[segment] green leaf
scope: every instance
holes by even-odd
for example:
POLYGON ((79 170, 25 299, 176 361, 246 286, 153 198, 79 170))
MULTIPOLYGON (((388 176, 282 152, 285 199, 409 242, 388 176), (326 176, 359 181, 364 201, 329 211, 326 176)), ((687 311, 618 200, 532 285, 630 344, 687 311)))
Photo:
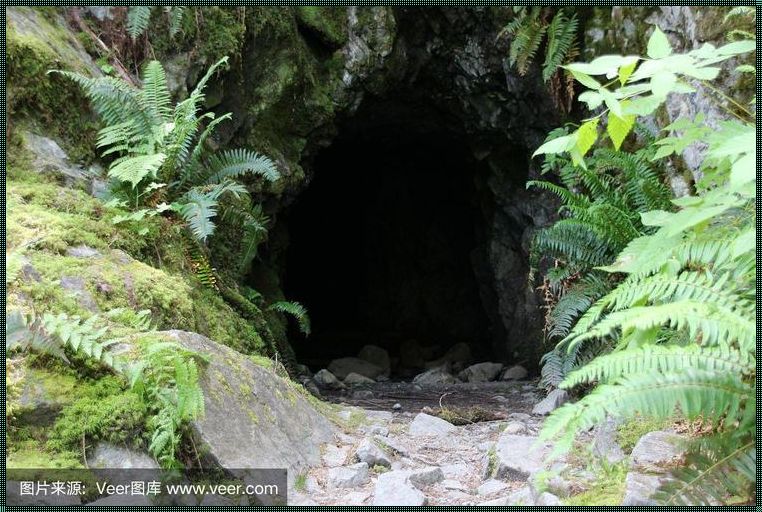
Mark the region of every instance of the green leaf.
POLYGON ((616 150, 620 149, 622 143, 633 127, 636 119, 634 115, 624 115, 624 117, 619 117, 611 113, 608 118, 607 132, 616 150))
POLYGON ((620 117, 624 116, 620 102, 616 99, 615 95, 606 89, 601 88, 600 92, 608 109, 615 115, 620 117))
POLYGON ((619 68, 618 75, 619 80, 621 85, 624 85, 632 74, 638 64, 638 60, 634 60, 632 63, 623 65, 619 68))
POLYGON ((596 142, 598 135, 597 127, 598 125, 598 118, 585 121, 577 131, 577 138, 576 147, 579 151, 580 156, 584 157, 585 155, 596 142))
POLYGON ((667 71, 660 71, 653 76, 651 80, 651 88, 653 95, 659 98, 665 98, 673 89, 677 81, 677 77, 674 73, 667 71))
POLYGON ((586 87, 593 90, 598 90, 601 88, 601 84, 596 80, 587 74, 577 71, 573 70, 569 70, 575 79, 586 87))
POLYGON ((555 154, 567 151, 576 144, 576 136, 572 135, 566 135, 546 142, 535 151, 532 156, 534 157, 541 154, 555 154))
POLYGON ((756 162, 755 155, 751 153, 747 153, 747 154, 734 163, 731 168, 730 181, 732 185, 741 185, 752 182, 756 179, 756 162))
POLYGON ((656 26, 648 42, 647 49, 647 55, 653 59, 659 59, 668 56, 672 53, 672 49, 668 39, 664 33, 656 26))
POLYGON ((682 74, 701 80, 712 80, 716 79, 720 71, 720 67, 702 67, 700 68, 689 68, 680 70, 682 74))
POLYGON ((591 63, 572 63, 563 67, 574 73, 576 72, 587 75, 610 75, 612 71, 616 77, 616 71, 621 65, 630 63, 632 57, 627 57, 616 55, 607 55, 596 58, 591 63))
POLYGON ((646 116, 651 114, 663 103, 664 99, 653 95, 646 95, 648 96, 643 96, 630 100, 627 106, 623 108, 623 114, 627 115, 646 116))
POLYGON ((108 172, 109 176, 131 184, 133 189, 148 175, 154 176, 163 163, 167 156, 161 152, 156 154, 146 155, 127 158, 121 160, 110 168, 108 172))
POLYGON ((579 101, 587 104, 588 109, 593 110, 599 107, 603 102, 603 97, 600 93, 593 91, 585 91, 579 95, 578 99, 579 101))
POLYGON ((717 49, 716 52, 718 55, 725 56, 731 56, 749 52, 756 50, 756 41, 748 40, 744 41, 739 41, 727 44, 717 49))

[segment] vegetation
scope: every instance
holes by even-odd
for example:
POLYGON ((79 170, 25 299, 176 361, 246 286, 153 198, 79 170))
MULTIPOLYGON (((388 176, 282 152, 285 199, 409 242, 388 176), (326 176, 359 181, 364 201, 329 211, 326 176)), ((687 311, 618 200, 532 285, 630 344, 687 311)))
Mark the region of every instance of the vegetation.
MULTIPOLYGON (((731 496, 751 496, 755 479, 755 395, 756 391, 754 207, 755 195, 755 128, 751 120, 737 119, 726 121, 711 133, 696 120, 681 119, 664 129, 672 134, 657 141, 655 159, 669 157, 700 138, 709 144, 702 166, 704 177, 697 185, 698 193, 673 200, 676 211, 654 210, 641 213, 641 223, 653 231, 633 238, 612 263, 599 269, 624 276, 613 289, 589 307, 561 342, 567 351, 605 339, 614 349, 569 374, 559 386, 570 389, 583 384, 596 385, 593 392, 553 413, 544 426, 542 438, 558 438, 557 452, 570 448, 574 435, 608 416, 623 418, 641 415, 657 419, 671 418, 678 412, 688 420, 701 418, 711 432, 692 443, 687 466, 676 472, 677 482, 665 489, 661 499, 671 503, 699 503, 724 502, 731 496)), ((597 140, 600 120, 608 119, 608 136, 617 147, 632 127, 635 116, 650 114, 663 104, 668 94, 693 94, 693 90, 683 79, 713 80, 720 71, 714 64, 755 48, 755 42, 738 41, 719 48, 707 44, 684 55, 674 55, 665 35, 657 29, 648 43, 648 57, 602 56, 590 62, 565 66, 589 90, 579 97, 593 109, 606 105, 602 112, 585 122, 573 133, 552 139, 541 146, 535 154, 568 153, 575 164, 588 170, 585 157, 597 140), (617 77, 613 89, 593 78, 604 75, 617 77)))
MULTIPOLYGON (((127 220, 139 220, 145 216, 170 210, 181 216, 196 240, 204 244, 214 232, 216 218, 224 195, 239 200, 249 192, 237 179, 247 174, 258 175, 272 182, 280 176, 270 160, 250 150, 232 149, 209 155, 207 143, 219 124, 231 118, 230 114, 217 117, 212 113, 198 114, 203 101, 206 84, 218 68, 228 61, 224 58, 209 68, 188 98, 178 103, 172 109, 165 71, 158 61, 149 62, 144 69, 142 89, 133 88, 123 80, 111 77, 90 78, 72 72, 57 72, 79 83, 106 125, 99 133, 98 142, 103 157, 116 157, 109 166, 108 174, 113 180, 111 190, 119 204, 132 204, 136 211, 127 220), (145 204, 151 205, 152 209, 138 209, 145 204)), ((232 209, 243 221, 244 229, 257 229, 262 223, 238 202, 223 206, 232 209)))

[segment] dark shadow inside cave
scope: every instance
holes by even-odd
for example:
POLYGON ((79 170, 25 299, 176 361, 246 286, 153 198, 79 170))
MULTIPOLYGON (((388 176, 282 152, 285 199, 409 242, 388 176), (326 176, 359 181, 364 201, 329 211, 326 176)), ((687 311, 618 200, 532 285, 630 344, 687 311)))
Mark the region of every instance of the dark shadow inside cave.
POLYGON ((364 107, 344 124, 333 143, 319 152, 310 164, 313 179, 287 212, 286 222, 289 238, 284 280, 285 295, 307 306, 314 326, 310 338, 291 337, 298 360, 318 370, 334 358, 355 356, 366 343, 385 347, 392 359, 394 373, 405 375, 406 364, 393 364, 400 359, 401 348, 415 340, 423 347, 423 357, 433 360, 455 343, 468 342, 477 361, 491 358, 490 325, 482 300, 483 292, 475 274, 475 251, 484 238, 483 206, 475 184, 487 171, 473 156, 456 122, 435 111, 396 102, 380 102, 364 107))

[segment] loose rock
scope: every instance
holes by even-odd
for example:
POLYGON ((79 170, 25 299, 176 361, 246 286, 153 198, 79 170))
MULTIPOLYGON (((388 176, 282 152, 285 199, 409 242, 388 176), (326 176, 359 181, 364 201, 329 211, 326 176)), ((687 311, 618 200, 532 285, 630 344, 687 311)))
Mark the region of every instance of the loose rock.
POLYGON ((521 380, 525 379, 528 375, 528 371, 524 367, 519 365, 516 365, 506 369, 501 376, 501 380, 505 381, 512 380, 521 380))
POLYGON ((409 481, 415 486, 419 488, 440 482, 445 479, 441 467, 428 467, 421 469, 412 471, 409 477, 409 481))
POLYGON ((565 403, 568 398, 566 390, 556 389, 549 393, 545 399, 535 405, 532 411, 533 414, 538 415, 547 415, 565 403))
POLYGON ((411 484, 409 480, 409 473, 406 471, 391 471, 391 472, 380 474, 376 483, 373 502, 373 506, 418 506, 425 505, 427 501, 425 495, 411 484))
POLYGON ((449 365, 446 364, 439 367, 430 369, 414 377, 413 382, 420 385, 436 385, 453 384, 460 381, 449 371, 449 365))
POLYGON ((357 373, 351 372, 344 380, 344 384, 350 386, 359 386, 364 385, 375 384, 374 380, 364 376, 357 373))
POLYGON ((409 430, 410 435, 417 436, 442 436, 447 435, 457 430, 457 427, 450 423, 440 418, 423 413, 418 413, 410 425, 409 430))
POLYGON ((467 368, 458 374, 458 378, 464 381, 471 382, 489 382, 495 380, 499 374, 503 366, 502 364, 486 362, 472 365, 467 368))
POLYGON ((503 433, 498 440, 495 453, 497 465, 495 477, 510 480, 527 480, 530 475, 543 469, 545 459, 552 447, 547 443, 537 445, 537 437, 507 434, 503 433))
POLYGON ((329 485, 334 488, 351 488, 363 485, 369 481, 369 469, 367 463, 362 462, 349 466, 341 467, 337 467, 329 469, 328 476, 329 485))
POLYGON ((391 468, 391 460, 383 450, 374 442, 368 439, 364 439, 358 447, 355 454, 355 458, 360 462, 365 462, 371 467, 379 465, 380 466, 391 468))
POLYGON ((374 345, 366 345, 361 350, 358 355, 359 358, 369 362, 382 369, 382 375, 388 376, 390 374, 391 366, 389 354, 385 349, 374 345))
POLYGON ((316 373, 313 378, 316 384, 324 388, 333 389, 342 389, 346 387, 342 382, 337 379, 335 375, 326 369, 322 369, 316 373))
POLYGON ((382 368, 363 359, 350 357, 333 360, 328 366, 328 370, 332 373, 339 379, 345 379, 351 373, 356 373, 373 380, 384 372, 382 368))
POLYGON ((498 493, 498 492, 502 491, 508 487, 507 483, 497 480, 493 479, 489 479, 477 488, 477 494, 481 496, 486 496, 498 493))

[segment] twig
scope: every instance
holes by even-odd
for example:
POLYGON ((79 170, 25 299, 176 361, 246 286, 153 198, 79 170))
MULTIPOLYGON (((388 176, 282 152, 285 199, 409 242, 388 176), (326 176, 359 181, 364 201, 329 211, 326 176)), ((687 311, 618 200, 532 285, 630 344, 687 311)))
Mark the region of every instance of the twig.
POLYGON ((83 433, 81 438, 81 442, 83 458, 83 462, 86 469, 90 469, 89 468, 86 457, 86 455, 85 434, 83 433))
POLYGON ((78 28, 89 36, 102 50, 106 52, 107 56, 111 56, 111 61, 114 68, 122 79, 135 86, 136 84, 130 73, 126 70, 117 57, 113 56, 113 52, 87 25, 82 19, 78 8, 73 8, 70 12, 72 20, 76 23, 78 28))

